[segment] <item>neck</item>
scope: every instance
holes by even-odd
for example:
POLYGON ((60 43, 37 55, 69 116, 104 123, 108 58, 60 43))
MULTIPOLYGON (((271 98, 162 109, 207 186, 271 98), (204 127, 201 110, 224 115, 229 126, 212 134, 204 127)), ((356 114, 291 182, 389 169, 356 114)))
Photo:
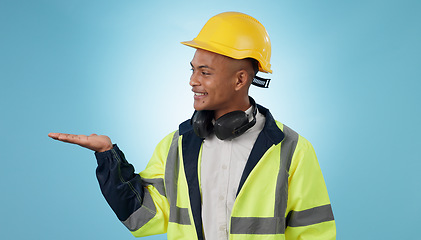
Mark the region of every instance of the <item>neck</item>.
POLYGON ((247 97, 241 99, 241 101, 235 101, 234 102, 231 106, 225 109, 221 110, 215 110, 214 113, 214 118, 217 119, 226 114, 230 112, 237 111, 245 111, 252 106, 251 105, 248 95, 247 97), (237 103, 235 104, 234 104, 235 102, 237 103))

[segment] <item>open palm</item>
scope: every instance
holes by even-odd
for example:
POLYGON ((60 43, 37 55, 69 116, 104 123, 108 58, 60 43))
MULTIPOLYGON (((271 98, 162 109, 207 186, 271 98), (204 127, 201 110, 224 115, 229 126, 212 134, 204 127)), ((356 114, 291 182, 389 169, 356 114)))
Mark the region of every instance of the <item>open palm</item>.
POLYGON ((94 151, 98 152, 102 152, 107 151, 113 148, 111 140, 108 136, 102 135, 92 134, 88 136, 86 135, 64 134, 66 133, 49 133, 48 136, 56 140, 69 143, 76 144, 94 151))

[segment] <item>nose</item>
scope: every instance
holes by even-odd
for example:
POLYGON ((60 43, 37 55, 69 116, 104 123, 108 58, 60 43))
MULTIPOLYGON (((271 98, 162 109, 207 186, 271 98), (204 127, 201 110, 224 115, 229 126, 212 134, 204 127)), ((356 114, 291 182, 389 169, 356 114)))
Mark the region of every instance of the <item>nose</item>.
POLYGON ((194 71, 193 71, 191 76, 190 78, 190 82, 189 83, 191 87, 200 85, 200 83, 194 71))

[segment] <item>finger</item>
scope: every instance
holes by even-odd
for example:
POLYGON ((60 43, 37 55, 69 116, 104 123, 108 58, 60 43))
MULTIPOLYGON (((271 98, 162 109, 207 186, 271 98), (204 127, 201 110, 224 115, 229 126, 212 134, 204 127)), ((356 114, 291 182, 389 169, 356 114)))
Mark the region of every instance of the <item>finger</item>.
POLYGON ((72 138, 73 134, 71 134, 59 133, 57 136, 57 140, 65 142, 70 142, 68 141, 72 138))
POLYGON ((48 135, 50 138, 57 139, 59 134, 60 133, 49 133, 48 135))
POLYGON ((79 144, 83 143, 84 139, 86 141, 87 136, 83 135, 68 134, 62 133, 50 133, 49 136, 56 140, 63 141, 61 142, 66 142, 75 144, 79 144))
POLYGON ((61 140, 61 141, 69 135, 70 135, 72 134, 57 133, 49 133, 48 136, 56 140, 61 140))
POLYGON ((65 134, 60 134, 58 140, 65 142, 77 144, 82 144, 87 141, 87 136, 85 135, 66 134, 65 134))

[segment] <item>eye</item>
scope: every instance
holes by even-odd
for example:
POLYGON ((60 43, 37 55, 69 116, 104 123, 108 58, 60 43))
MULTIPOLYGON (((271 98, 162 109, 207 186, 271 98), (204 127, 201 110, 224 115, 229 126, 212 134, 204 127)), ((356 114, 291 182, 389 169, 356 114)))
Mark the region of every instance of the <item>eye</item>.
POLYGON ((200 73, 203 75, 210 75, 210 73, 203 71, 200 73))

